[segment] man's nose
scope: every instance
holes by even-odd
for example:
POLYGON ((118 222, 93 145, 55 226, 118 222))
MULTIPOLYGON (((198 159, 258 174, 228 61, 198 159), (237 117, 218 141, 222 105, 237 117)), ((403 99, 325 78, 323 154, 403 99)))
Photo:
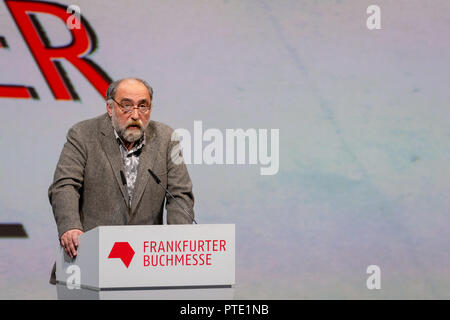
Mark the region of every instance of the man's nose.
POLYGON ((138 108, 134 107, 131 111, 131 117, 133 120, 137 120, 141 117, 140 116, 138 108))

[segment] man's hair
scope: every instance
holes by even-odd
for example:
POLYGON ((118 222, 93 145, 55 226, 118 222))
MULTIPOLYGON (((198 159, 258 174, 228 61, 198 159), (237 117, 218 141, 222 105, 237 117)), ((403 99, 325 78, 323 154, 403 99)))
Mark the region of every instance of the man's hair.
POLYGON ((119 85, 123 80, 132 79, 144 84, 147 89, 150 96, 150 99, 153 100, 153 90, 151 86, 144 80, 137 78, 124 78, 115 81, 111 83, 108 87, 106 94, 106 100, 107 102, 113 99, 114 99, 117 89, 119 85))

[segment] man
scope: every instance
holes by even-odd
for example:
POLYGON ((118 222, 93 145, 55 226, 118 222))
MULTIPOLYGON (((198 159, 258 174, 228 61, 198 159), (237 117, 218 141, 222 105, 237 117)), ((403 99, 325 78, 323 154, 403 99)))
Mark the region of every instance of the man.
MULTIPOLYGON (((101 225, 121 225, 162 224, 165 192, 148 173, 149 168, 160 178, 161 182, 186 210, 193 215, 194 200, 191 181, 184 162, 180 161, 180 157, 178 141, 171 141, 173 129, 161 123, 150 120, 152 104, 153 90, 145 81, 133 77, 112 82, 106 93, 106 113, 98 117, 77 123, 68 131, 67 138, 54 174, 54 180, 48 191, 49 199, 52 206, 61 245, 69 256, 73 258, 77 256, 78 238, 82 233, 101 225)), ((167 224, 184 224, 193 222, 171 198, 166 197, 167 224)), ((55 283, 54 266, 50 282, 55 283)))

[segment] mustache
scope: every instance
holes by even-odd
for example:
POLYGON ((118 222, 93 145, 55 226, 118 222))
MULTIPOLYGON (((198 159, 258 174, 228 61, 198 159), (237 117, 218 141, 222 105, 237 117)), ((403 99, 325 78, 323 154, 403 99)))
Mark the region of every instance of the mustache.
POLYGON ((128 128, 132 126, 136 126, 141 129, 142 129, 143 123, 142 125, 142 121, 138 120, 137 121, 133 120, 129 121, 126 125, 126 128, 128 128))

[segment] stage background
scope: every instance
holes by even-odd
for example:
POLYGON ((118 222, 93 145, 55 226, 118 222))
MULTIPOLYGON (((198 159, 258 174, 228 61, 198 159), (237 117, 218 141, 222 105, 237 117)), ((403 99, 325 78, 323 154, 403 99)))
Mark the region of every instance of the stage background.
MULTIPOLYGON (((196 217, 200 223, 236 223, 237 240, 235 297, 241 299, 335 299, 450 298, 449 180, 450 176, 449 11, 449 1, 266 1, 87 1, 79 0, 75 3, 62 1, 61 5, 77 4, 97 36, 97 49, 88 56, 112 79, 133 76, 148 79, 155 91, 152 119, 192 131, 194 121, 201 120, 204 128, 230 129, 243 128, 279 129, 279 171, 276 175, 261 176, 259 165, 188 165, 194 186, 196 217), (372 4, 381 7, 381 30, 368 30, 366 8, 372 4), (366 267, 377 264, 381 269, 381 290, 368 290, 366 267)), ((68 130, 74 123, 106 112, 104 99, 77 69, 64 59, 61 63, 80 98, 76 101, 55 99, 40 71, 5 2, 0 1, 0 34, 8 45, 0 49, 0 83, 33 86, 40 99, 0 98, 0 223, 18 222, 23 224, 29 237, 25 239, 0 238, 0 299, 56 299, 55 287, 47 283, 54 260, 58 234, 46 193, 68 130)), ((63 22, 50 14, 36 15, 53 47, 70 43, 71 36, 63 22)))

